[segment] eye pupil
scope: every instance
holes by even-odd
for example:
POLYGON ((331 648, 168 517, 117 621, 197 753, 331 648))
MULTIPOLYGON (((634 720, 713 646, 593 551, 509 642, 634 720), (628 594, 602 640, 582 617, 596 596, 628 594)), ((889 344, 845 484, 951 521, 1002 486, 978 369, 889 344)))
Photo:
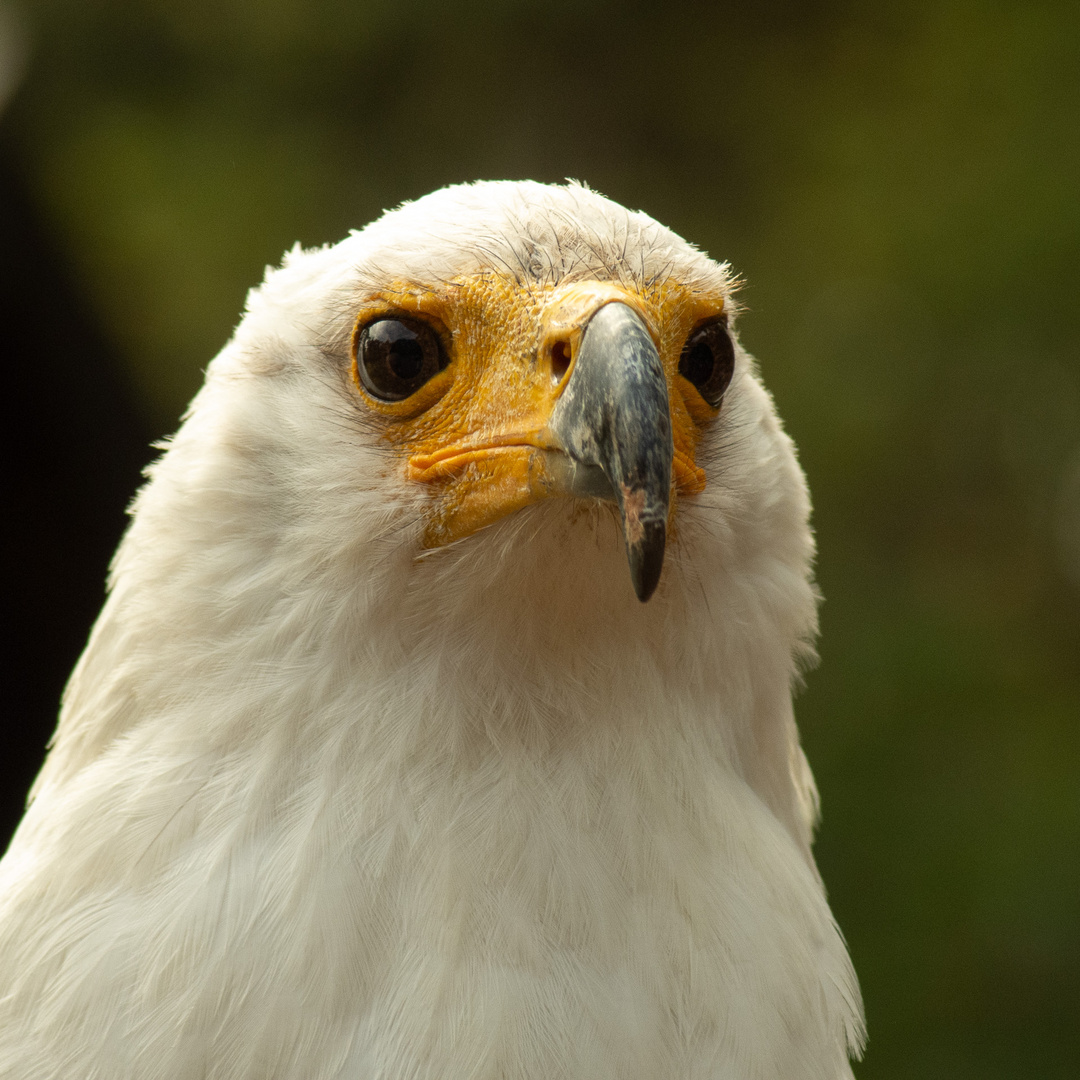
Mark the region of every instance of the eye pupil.
POLYGON ((356 340, 356 372, 363 387, 374 397, 387 401, 400 401, 414 393, 448 364, 438 336, 432 327, 418 320, 386 317, 375 320, 361 329, 356 340))
POLYGON ((681 355, 679 365, 679 373, 694 385, 704 400, 715 408, 719 406, 733 375, 735 361, 734 346, 726 325, 726 318, 721 317, 698 327, 690 333, 681 355))
POLYGON ((392 344, 389 351, 388 362, 391 369, 398 378, 407 381, 414 379, 420 374, 423 368, 424 354, 423 349, 416 340, 401 339, 392 344))
POLYGON ((700 342, 688 348, 684 360, 680 365, 680 371, 685 367, 684 376, 697 386, 706 383, 715 368, 716 360, 712 350, 706 342, 700 342))

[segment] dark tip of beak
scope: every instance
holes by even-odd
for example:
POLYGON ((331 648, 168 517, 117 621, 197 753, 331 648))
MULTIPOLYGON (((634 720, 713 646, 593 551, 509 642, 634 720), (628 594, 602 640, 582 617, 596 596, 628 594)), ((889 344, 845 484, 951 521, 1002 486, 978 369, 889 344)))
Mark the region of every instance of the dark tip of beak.
POLYGON ((666 525, 663 521, 647 522, 643 528, 644 534, 639 541, 627 544, 627 552, 632 583, 638 599, 643 602, 648 601, 657 587, 663 566, 666 540, 666 525))

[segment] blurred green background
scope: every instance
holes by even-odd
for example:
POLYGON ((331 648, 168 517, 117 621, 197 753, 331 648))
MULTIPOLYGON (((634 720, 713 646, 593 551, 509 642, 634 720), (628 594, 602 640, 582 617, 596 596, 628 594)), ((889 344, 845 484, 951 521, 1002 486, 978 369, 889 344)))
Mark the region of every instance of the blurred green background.
POLYGON ((864 987, 871 1036, 861 1080, 1080 1077, 1080 4, 973 0, 778 3, 437 3, 420 0, 43 0, 16 9, 30 46, 26 79, 3 119, 21 171, 117 354, 149 431, 169 432, 240 313, 246 291, 295 239, 309 245, 335 240, 393 205, 450 182, 479 178, 581 179, 627 206, 644 209, 746 276, 742 337, 756 355, 801 453, 815 496, 823 605, 821 661, 797 707, 825 805, 817 855, 864 987))

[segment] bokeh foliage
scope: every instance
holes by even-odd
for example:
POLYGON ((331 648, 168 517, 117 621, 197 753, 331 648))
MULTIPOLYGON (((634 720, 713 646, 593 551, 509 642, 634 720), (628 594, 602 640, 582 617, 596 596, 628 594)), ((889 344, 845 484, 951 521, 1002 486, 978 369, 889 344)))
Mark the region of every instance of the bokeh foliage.
POLYGON ((7 120, 42 202, 119 347, 150 422, 168 431, 237 318, 246 291, 292 242, 331 242, 390 206, 446 183, 483 177, 580 178, 627 205, 642 208, 735 267, 748 281, 741 327, 797 441, 815 493, 823 606, 822 660, 799 704, 803 735, 825 799, 818 857, 864 985, 871 1035, 862 1080, 1076 1077, 1080 1055, 1080 102, 1080 6, 1068 1, 898 0, 884 6, 832 0, 798 3, 430 2, 426 0, 43 0, 25 9, 35 48, 28 79, 7 120))

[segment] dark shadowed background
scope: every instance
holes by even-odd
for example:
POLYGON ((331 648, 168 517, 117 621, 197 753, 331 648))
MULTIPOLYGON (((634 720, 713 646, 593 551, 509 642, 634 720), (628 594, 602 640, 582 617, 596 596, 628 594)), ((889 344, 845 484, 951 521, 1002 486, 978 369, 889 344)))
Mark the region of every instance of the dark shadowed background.
POLYGON ((100 603, 106 566, 151 440, 172 431, 207 362, 228 337, 249 288, 292 242, 331 242, 395 204, 450 182, 479 178, 580 179, 626 205, 645 210, 745 275, 743 332, 798 444, 815 496, 823 605, 821 661, 797 707, 825 805, 817 855, 865 990, 871 1041, 860 1080, 1075 1079, 1080 1069, 1080 4, 973 0, 778 3, 439 3, 420 0, 45 0, 0 8, 0 88, 25 71, 0 120, 0 354, 3 358, 4 614, 3 826, 13 828, 54 721, 60 691, 100 603))

